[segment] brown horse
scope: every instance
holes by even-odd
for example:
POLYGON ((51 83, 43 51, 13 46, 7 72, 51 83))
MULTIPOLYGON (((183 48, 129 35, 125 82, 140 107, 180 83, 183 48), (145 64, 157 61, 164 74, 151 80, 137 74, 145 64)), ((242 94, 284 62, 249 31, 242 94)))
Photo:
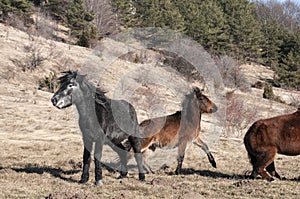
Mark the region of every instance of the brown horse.
POLYGON ((274 177, 281 179, 279 175, 276 171, 274 161, 276 153, 285 155, 294 156, 300 154, 300 107, 298 110, 291 114, 283 115, 267 119, 256 121, 249 129, 245 135, 244 139, 244 143, 250 159, 250 161, 253 167, 253 170, 251 174, 251 178, 256 178, 258 174, 262 176, 262 178, 270 181, 274 180, 273 176, 274 177))
MULTIPOLYGON (((142 139, 141 150, 144 154, 148 148, 154 151, 156 147, 163 148, 173 148, 178 147, 178 158, 177 156, 178 163, 176 171, 176 174, 180 174, 187 144, 191 142, 195 144, 204 150, 207 155, 209 160, 213 167, 216 167, 216 163, 207 145, 202 140, 199 135, 201 128, 200 124, 201 120, 201 113, 212 113, 217 111, 217 107, 209 98, 202 94, 201 90, 198 87, 194 87, 192 92, 186 96, 182 104, 183 110, 167 116, 146 120, 140 123, 140 129, 142 134, 145 138, 142 139)), ((148 164, 144 160, 144 167, 152 172, 153 172, 148 164)))

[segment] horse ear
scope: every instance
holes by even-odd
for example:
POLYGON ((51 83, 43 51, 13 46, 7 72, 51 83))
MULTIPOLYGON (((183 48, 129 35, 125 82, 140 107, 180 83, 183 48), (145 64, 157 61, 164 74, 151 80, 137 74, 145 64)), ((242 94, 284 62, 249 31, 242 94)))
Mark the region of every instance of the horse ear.
POLYGON ((77 74, 76 77, 76 81, 80 82, 80 84, 87 75, 80 75, 79 73, 75 73, 77 74))
POLYGON ((202 92, 199 87, 195 86, 193 86, 193 89, 196 95, 202 95, 202 92))

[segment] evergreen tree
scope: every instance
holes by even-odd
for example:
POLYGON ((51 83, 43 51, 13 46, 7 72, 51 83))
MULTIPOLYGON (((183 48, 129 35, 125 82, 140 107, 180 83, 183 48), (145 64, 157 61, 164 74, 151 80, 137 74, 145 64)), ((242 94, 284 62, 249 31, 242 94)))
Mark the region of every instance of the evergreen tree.
POLYGON ((255 17, 255 5, 247 0, 221 0, 217 1, 222 8, 224 13, 226 16, 227 28, 225 31, 227 35, 230 35, 228 42, 227 52, 230 52, 230 55, 242 61, 246 60, 251 57, 256 58, 260 56, 260 52, 263 36, 260 31, 259 25, 255 17))
POLYGON ((275 70, 278 74, 280 83, 285 87, 292 87, 297 89, 300 90, 300 36, 299 34, 295 34, 286 31, 286 33, 284 36, 283 42, 281 46, 281 50, 280 53, 282 54, 280 58, 279 65, 279 66, 275 68, 275 70))
POLYGON ((56 21, 66 22, 66 14, 69 9, 70 9, 71 1, 72 0, 63 0, 65 1, 57 0, 48 0, 46 4, 43 7, 43 9, 51 15, 53 19, 58 20, 56 21))
POLYGON ((185 20, 186 34, 188 35, 201 44, 210 52, 216 54, 225 54, 224 48, 226 37, 227 37, 224 31, 226 23, 225 22, 225 18, 223 13, 221 9, 214 0, 207 2, 204 1, 200 2, 196 0, 186 1, 180 0, 175 2, 179 9, 181 7, 180 11, 185 20))
POLYGON ((268 21, 270 22, 264 21, 260 21, 261 25, 261 31, 265 39, 262 46, 262 57, 263 63, 264 63, 272 68, 277 67, 280 59, 280 46, 282 45, 283 41, 281 37, 283 31, 275 21, 268 21))
POLYGON ((136 11, 134 3, 132 0, 111 0, 111 3, 114 11, 116 15, 116 20, 121 23, 122 26, 126 28, 130 27, 134 27, 138 26, 138 22, 136 19, 136 11))
POLYGON ((184 30, 184 20, 179 10, 174 4, 171 0, 167 0, 163 1, 159 0, 140 0, 135 2, 133 5, 134 6, 136 10, 135 16, 138 20, 139 18, 138 26, 143 27, 158 27, 171 29, 175 31, 183 32, 184 30))
POLYGON ((92 13, 88 12, 84 5, 84 4, 83 0, 73 0, 67 13, 67 22, 71 30, 72 35, 79 39, 77 43, 77 44, 85 47, 89 47, 89 41, 94 38, 95 38, 97 33, 96 29, 91 22, 93 20, 93 16, 92 13))
POLYGON ((10 13, 17 16, 24 20, 25 25, 31 23, 32 21, 30 18, 30 17, 32 13, 32 5, 29 1, 25 0, 1 0, 0 3, 0 7, 1 13, 0 20, 4 22, 9 18, 9 13, 10 13))

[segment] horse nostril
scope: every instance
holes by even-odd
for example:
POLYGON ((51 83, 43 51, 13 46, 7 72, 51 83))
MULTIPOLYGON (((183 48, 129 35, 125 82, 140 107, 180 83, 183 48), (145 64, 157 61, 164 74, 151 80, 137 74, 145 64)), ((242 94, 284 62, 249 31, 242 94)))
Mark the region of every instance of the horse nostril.
POLYGON ((52 103, 55 107, 57 103, 57 100, 55 96, 51 98, 52 103))
POLYGON ((219 107, 215 106, 211 109, 212 113, 213 113, 217 111, 219 109, 217 108, 219 107))

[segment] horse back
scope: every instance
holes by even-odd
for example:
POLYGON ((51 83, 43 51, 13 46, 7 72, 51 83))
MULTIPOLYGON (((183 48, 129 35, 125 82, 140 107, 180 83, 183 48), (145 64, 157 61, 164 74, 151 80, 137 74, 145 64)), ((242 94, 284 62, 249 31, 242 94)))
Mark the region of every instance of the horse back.
POLYGON ((271 148, 276 149, 277 153, 287 155, 300 155, 300 116, 299 111, 292 114, 278 116, 276 117, 256 121, 249 129, 245 135, 244 140, 245 145, 248 153, 258 153, 267 150, 267 148, 271 148))

